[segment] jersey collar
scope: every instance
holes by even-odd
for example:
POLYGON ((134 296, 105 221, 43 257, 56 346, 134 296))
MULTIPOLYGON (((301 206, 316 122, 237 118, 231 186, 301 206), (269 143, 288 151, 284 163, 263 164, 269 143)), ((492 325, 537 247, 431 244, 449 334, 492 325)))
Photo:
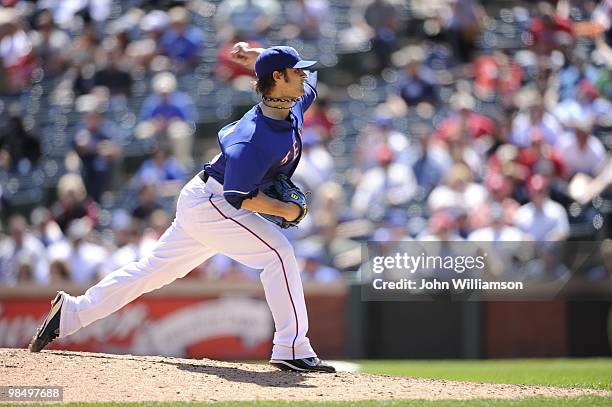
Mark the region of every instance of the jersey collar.
POLYGON ((289 119, 274 119, 264 115, 261 108, 258 104, 256 107, 256 114, 259 116, 274 129, 287 130, 292 128, 295 121, 296 121, 296 117, 291 108, 289 114, 289 119))

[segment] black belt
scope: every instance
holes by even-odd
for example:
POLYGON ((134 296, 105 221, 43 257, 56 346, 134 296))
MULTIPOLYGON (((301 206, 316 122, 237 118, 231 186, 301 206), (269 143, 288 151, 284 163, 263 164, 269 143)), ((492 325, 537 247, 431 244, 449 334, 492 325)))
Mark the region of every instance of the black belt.
POLYGON ((203 182, 206 183, 209 178, 209 176, 203 169, 198 175, 203 182))

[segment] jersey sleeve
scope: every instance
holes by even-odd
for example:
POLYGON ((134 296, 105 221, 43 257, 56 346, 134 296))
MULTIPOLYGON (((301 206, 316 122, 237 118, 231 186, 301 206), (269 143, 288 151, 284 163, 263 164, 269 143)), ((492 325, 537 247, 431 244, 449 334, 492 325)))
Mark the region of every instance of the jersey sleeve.
POLYGON ((250 144, 244 143, 239 143, 230 146, 225 150, 226 162, 224 181, 224 197, 231 205, 238 209, 241 207, 243 200, 256 196, 259 190, 258 188, 269 167, 264 155, 257 149, 250 144))
POLYGON ((302 113, 305 113, 306 111, 317 97, 316 84, 317 86, 317 72, 313 72, 307 71, 308 77, 304 85, 304 95, 301 103, 302 105, 302 113))

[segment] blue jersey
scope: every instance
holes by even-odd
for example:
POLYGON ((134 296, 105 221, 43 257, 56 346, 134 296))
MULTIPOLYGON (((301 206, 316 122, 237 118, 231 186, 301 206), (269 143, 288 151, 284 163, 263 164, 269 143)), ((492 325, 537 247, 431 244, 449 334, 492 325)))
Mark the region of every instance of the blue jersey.
POLYGON ((219 131, 218 138, 221 151, 212 161, 204 166, 206 173, 224 186, 224 198, 236 208, 240 208, 243 200, 257 195, 259 189, 264 189, 271 184, 279 173, 284 173, 290 177, 297 167, 301 154, 302 147, 301 134, 304 113, 316 98, 316 73, 309 72, 304 88, 305 93, 290 110, 288 118, 283 120, 272 119, 264 115, 259 105, 254 106, 239 120, 229 124, 219 131))

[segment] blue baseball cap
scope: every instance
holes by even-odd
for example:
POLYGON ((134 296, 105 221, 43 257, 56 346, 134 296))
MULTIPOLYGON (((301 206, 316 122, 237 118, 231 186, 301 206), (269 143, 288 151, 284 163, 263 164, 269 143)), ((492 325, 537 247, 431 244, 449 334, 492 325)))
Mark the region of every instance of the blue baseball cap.
POLYGON ((288 68, 306 68, 312 66, 318 62, 316 61, 302 60, 298 53, 294 48, 287 46, 276 46, 267 49, 258 56, 255 65, 255 70, 257 77, 262 77, 272 73, 272 72, 288 68))

